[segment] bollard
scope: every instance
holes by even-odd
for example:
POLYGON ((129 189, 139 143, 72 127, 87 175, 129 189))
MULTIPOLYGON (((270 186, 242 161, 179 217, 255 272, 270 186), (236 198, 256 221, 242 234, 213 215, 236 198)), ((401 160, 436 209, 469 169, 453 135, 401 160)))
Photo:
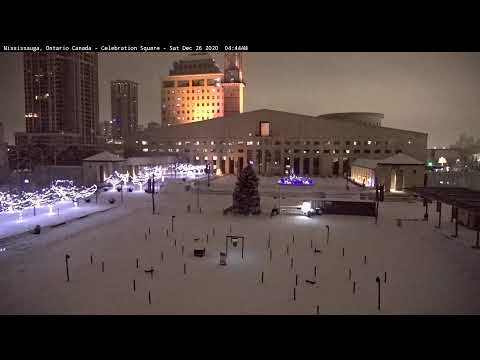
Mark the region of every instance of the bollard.
POLYGON ((175 238, 174 243, 175 249, 176 247, 176 240, 175 238))
POLYGON ((294 288, 294 295, 293 300, 296 301, 296 288, 294 288))
POLYGON ((139 266, 139 262, 137 257, 136 262, 136 267, 138 270, 139 266))
POLYGON ((388 273, 384 272, 384 283, 388 282, 387 281, 387 274, 388 273))
POLYGON ((296 286, 298 286, 298 274, 296 274, 296 286))
POLYGON ((182 248, 181 252, 182 250, 182 257, 184 254, 184 247, 182 244, 181 250, 182 248))
POLYGON ((317 267, 315 264, 314 269, 314 277, 316 277, 317 271, 317 267))
POLYGON ((272 249, 270 249, 270 263, 272 260, 272 249))
POLYGON ((104 263, 102 260, 102 272, 104 272, 104 263))
POLYGON ((135 293, 136 289, 136 283, 134 279, 133 281, 133 290, 135 293))
POLYGON ((162 250, 161 252, 161 259, 162 263, 164 259, 164 254, 162 250))
POLYGON ((213 227, 212 235, 215 236, 215 227, 213 227))
POLYGON ((262 270, 261 277, 261 282, 263 285, 264 281, 264 273, 262 270))
POLYGON ((351 268, 349 268, 349 280, 351 280, 351 277, 352 273, 351 268))
POLYGON ((356 289, 356 283, 354 280, 353 285, 353 292, 355 295, 356 289))
POLYGON ((293 234, 292 237, 292 243, 295 243, 295 238, 293 234))
POLYGON ((93 264, 93 255, 91 255, 90 258, 91 264, 93 264))
POLYGON ((319 315, 319 305, 317 305, 316 308, 316 315, 319 315))
POLYGON ((342 248, 342 257, 344 257, 344 248, 342 248))
POLYGON ((293 269, 293 256, 291 259, 291 269, 293 269))
POLYGON ((148 296, 149 304, 151 304, 151 293, 149 290, 148 296))
POLYGON ((148 232, 150 236, 151 233, 151 228, 149 226, 149 231, 148 232))
POLYGON ((364 256, 364 264, 368 263, 367 262, 367 258, 368 257, 364 256))
POLYGON ((184 263, 184 274, 186 274, 186 263, 184 263))

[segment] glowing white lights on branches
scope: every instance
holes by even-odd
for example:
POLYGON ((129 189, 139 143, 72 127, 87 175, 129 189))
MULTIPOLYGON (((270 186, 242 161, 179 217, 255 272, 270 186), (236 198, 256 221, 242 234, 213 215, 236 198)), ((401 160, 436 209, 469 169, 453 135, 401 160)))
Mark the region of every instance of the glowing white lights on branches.
POLYGON ((77 207, 79 199, 85 199, 93 195, 97 190, 97 186, 85 187, 84 186, 80 187, 74 186, 72 181, 64 180, 58 180, 49 188, 45 188, 39 191, 32 192, 10 193, 6 193, 0 192, 0 213, 12 213, 19 212, 19 222, 22 218, 22 210, 29 208, 39 208, 48 204, 49 210, 49 214, 53 214, 53 208, 54 204, 60 201, 72 201, 77 207))

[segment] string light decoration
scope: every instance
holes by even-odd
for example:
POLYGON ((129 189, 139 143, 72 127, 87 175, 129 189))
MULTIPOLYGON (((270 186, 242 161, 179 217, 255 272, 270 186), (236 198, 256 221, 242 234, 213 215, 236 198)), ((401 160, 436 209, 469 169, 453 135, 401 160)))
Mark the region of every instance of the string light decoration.
POLYGON ((277 183, 280 185, 305 186, 310 186, 314 184, 313 180, 309 177, 299 177, 292 173, 288 176, 280 178, 277 183))
POLYGON ((72 201, 77 208, 79 200, 88 198, 94 194, 97 190, 97 186, 93 185, 89 187, 82 186, 80 187, 74 186, 73 181, 65 180, 56 180, 50 188, 45 188, 39 191, 15 193, 10 193, 0 192, 0 213, 19 213, 19 221, 22 221, 23 217, 22 211, 29 208, 40 208, 46 205, 49 207, 49 214, 53 214, 53 208, 56 203, 62 201, 72 201))

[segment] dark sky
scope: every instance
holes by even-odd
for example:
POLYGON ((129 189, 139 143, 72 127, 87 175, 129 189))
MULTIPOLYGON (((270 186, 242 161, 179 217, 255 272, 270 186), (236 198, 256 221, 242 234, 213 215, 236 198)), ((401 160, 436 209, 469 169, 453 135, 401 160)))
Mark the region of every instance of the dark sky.
MULTIPOLYGON (((429 146, 447 146, 455 142, 462 132, 480 137, 480 53, 246 53, 245 57, 246 97, 246 111, 267 108, 311 115, 335 112, 365 111, 385 113, 384 126, 427 132, 429 136, 429 146)), ((120 79, 139 81, 139 121, 143 124, 153 121, 160 122, 160 87, 162 77, 167 75, 172 62, 184 55, 177 53, 99 53, 100 122, 110 117, 110 81, 120 79)), ((0 57, 0 120, 6 129, 6 139, 13 144, 13 131, 24 131, 24 105, 22 55, 3 53, 0 57)), ((214 56, 223 68, 223 57, 219 53, 214 56)))

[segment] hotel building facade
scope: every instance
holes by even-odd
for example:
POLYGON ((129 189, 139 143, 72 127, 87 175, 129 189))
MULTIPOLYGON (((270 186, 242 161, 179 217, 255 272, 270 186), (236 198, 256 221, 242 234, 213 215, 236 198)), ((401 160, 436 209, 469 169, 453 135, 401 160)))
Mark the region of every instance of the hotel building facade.
POLYGON ((243 112, 244 91, 245 85, 243 78, 243 61, 241 53, 226 53, 223 73, 212 57, 204 53, 189 55, 183 59, 175 62, 167 77, 163 80, 161 98, 162 110, 162 126, 166 127, 212 119, 243 112))

